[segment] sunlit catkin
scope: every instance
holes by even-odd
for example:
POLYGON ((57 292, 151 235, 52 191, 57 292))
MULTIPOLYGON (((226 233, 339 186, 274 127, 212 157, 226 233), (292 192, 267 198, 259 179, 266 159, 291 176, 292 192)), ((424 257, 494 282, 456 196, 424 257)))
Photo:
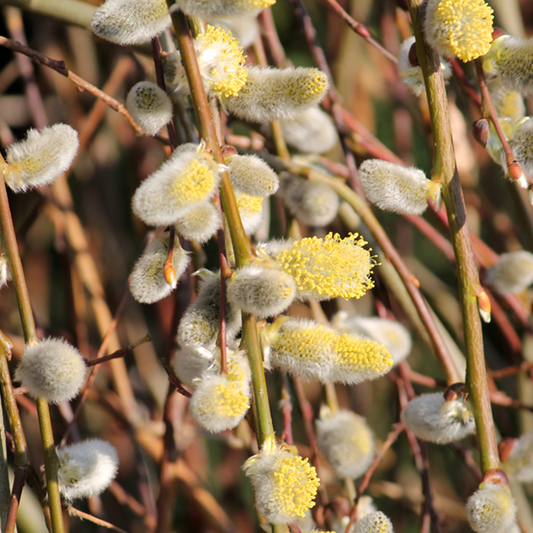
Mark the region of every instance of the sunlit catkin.
POLYGON ((265 68, 254 66, 249 68, 247 82, 236 96, 231 96, 225 99, 224 104, 226 111, 245 121, 263 123, 281 119, 289 119, 309 108, 317 105, 326 95, 328 88, 328 80, 326 75, 318 69, 301 67, 282 69, 265 68))
POLYGON ((484 55, 489 51, 492 40, 492 33, 493 9, 483 0, 428 0, 424 21, 424 32, 427 40, 443 57, 452 57, 456 56, 463 61, 470 61, 484 55))
POLYGON ((132 207, 135 214, 148 225, 159 226, 172 225, 201 203, 210 199, 214 196, 219 180, 218 167, 209 154, 205 153, 203 142, 199 145, 187 144, 180 146, 162 166, 139 186, 132 199, 132 207))
POLYGON ((390 520, 383 512, 379 511, 371 512, 356 522, 353 533, 394 533, 394 529, 390 520))
POLYGON ((266 8, 275 4, 277 0, 177 0, 176 5, 185 13, 190 16, 205 18, 214 17, 227 17, 238 16, 248 14, 256 14, 266 8))
POLYGON ((255 233, 261 224, 263 215, 263 202, 264 198, 261 196, 254 196, 238 190, 235 190, 235 198, 245 233, 248 235, 255 233))
POLYGON ((488 79, 495 77, 502 83, 503 87, 511 91, 516 91, 525 96, 533 95, 533 39, 526 40, 507 35, 502 35, 494 40, 489 51, 483 58, 483 68, 488 79))
MULTIPOLYGON (((220 327, 220 274, 204 271, 200 274, 202 280, 197 299, 188 307, 179 324, 177 335, 177 341, 181 346, 202 347, 209 349, 214 349, 220 327)), ((226 335, 228 340, 234 339, 241 327, 241 313, 236 310, 233 305, 227 302, 226 307, 226 335)))
POLYGON ((348 410, 341 410, 332 414, 328 409, 323 407, 316 425, 318 447, 340 478, 356 478, 362 475, 368 468, 372 462, 375 451, 375 444, 373 434, 364 418, 348 410))
POLYGON ((304 224, 309 226, 320 227, 326 226, 336 217, 339 205, 339 198, 336 192, 326 184, 316 183, 285 172, 281 176, 281 193, 285 203, 292 215, 304 224))
MULTIPOLYGON (((133 268, 130 279, 130 291, 135 300, 141 303, 150 304, 154 303, 168 296, 175 287, 169 284, 164 278, 163 267, 168 255, 169 243, 169 237, 167 234, 164 238, 156 239, 150 244, 136 262, 133 268)), ((175 273, 177 281, 185 271, 190 261, 188 254, 179 244, 179 240, 175 238, 172 263, 175 273)))
POLYGON ((287 446, 276 444, 274 435, 270 435, 265 441, 259 453, 249 458, 242 468, 249 478, 254 491, 255 500, 258 511, 266 521, 272 524, 287 524, 297 517, 303 517, 306 511, 315 505, 315 498, 320 482, 317 476, 315 468, 309 464, 308 460, 296 455, 296 450, 287 446))
POLYGON ((339 297, 347 299, 360 297, 373 287, 373 282, 370 277, 373 265, 369 250, 362 247, 367 243, 356 234, 350 234, 343 239, 337 234, 328 233, 325 238, 311 237, 295 241, 274 241, 261 245, 258 250, 273 259, 295 279, 298 291, 297 297, 302 300, 313 299, 323 300, 339 297))
POLYGON ((115 448, 108 442, 98 439, 92 439, 57 448, 57 453, 59 461, 58 477, 59 489, 61 493, 67 501, 98 495, 108 487, 116 476, 118 467, 118 456, 115 448))
MULTIPOLYGON (((533 175, 533 119, 529 117, 525 117, 517 122, 513 127, 512 134, 508 139, 509 145, 515 157, 523 171, 529 175, 533 175)), ((507 174, 507 162, 505 153, 502 149, 500 152, 500 163, 507 174)))
POLYGON ((529 433, 522 436, 513 443, 512 448, 509 454, 502 463, 502 468, 509 477, 521 482, 529 482, 533 481, 533 433, 529 433))
POLYGON ((355 384, 376 378, 389 371, 393 361, 385 346, 374 341, 344 333, 340 333, 310 320, 284 317, 280 317, 271 326, 267 326, 262 332, 262 339, 268 364, 304 379, 315 379, 321 382, 331 381, 348 384, 355 384))
POLYGON ((359 178, 365 194, 370 202, 381 209, 402 214, 421 215, 427 207, 427 200, 430 199, 434 202, 439 202, 441 185, 428 179, 422 171, 413 167, 409 168, 382 160, 371 159, 363 162, 359 170, 359 178))
POLYGON ((533 254, 524 250, 501 254, 497 263, 487 270, 486 283, 502 294, 511 293, 511 294, 518 293, 526 289, 533 281, 533 254))
POLYGON ((70 167, 78 150, 79 143, 77 131, 65 124, 57 124, 50 127, 46 127, 41 130, 29 129, 25 140, 12 144, 7 148, 6 159, 7 164, 2 171, 6 184, 15 192, 23 192, 32 188, 49 184, 53 182, 70 167))
POLYGON ((269 262, 256 259, 253 264, 239 268, 233 274, 227 283, 227 297, 237 308, 261 318, 277 315, 286 310, 295 298, 296 292, 296 284, 293 278, 285 271, 276 265, 269 262))
POLYGON ((172 118, 172 103, 170 99, 164 91, 154 83, 147 81, 136 83, 128 93, 126 101, 126 106, 130 114, 136 123, 140 126, 144 133, 151 135, 156 135, 172 118))
POLYGON ((216 232, 222 226, 222 219, 219 211, 215 205, 209 201, 205 201, 198 204, 175 222, 175 227, 178 233, 186 239, 195 240, 201 243, 207 242, 216 232))
POLYGON ((474 433, 475 425, 472 410, 468 402, 458 398, 447 402, 441 392, 424 394, 415 398, 408 403, 402 411, 401 418, 405 425, 420 439, 439 444, 446 444, 466 437, 474 433))
POLYGON ((526 116, 526 110, 523 97, 519 92, 510 90, 503 88, 499 80, 489 84, 490 94, 498 117, 507 118, 514 124, 526 116))
POLYGON ((468 522, 473 531, 477 533, 503 533, 508 531, 515 523, 516 509, 516 505, 508 487, 498 483, 483 483, 477 491, 468 498, 466 507, 468 522))
POLYGON ((233 155, 225 157, 225 161, 228 166, 228 170, 231 182, 234 188, 248 195, 258 197, 263 197, 270 196, 276 193, 279 187, 279 180, 277 174, 261 159, 254 155, 233 155))
POLYGON ((15 372, 15 380, 21 382, 22 386, 27 388, 30 395, 36 399, 43 399, 52 404, 56 404, 70 400, 76 396, 84 383, 86 371, 86 365, 79 351, 64 340, 48 338, 32 345, 26 345, 20 362, 15 372))
POLYGON ((165 0, 107 0, 95 10, 91 23, 92 30, 99 37, 123 46, 141 44, 149 41, 167 29, 171 24, 171 20, 165 0))

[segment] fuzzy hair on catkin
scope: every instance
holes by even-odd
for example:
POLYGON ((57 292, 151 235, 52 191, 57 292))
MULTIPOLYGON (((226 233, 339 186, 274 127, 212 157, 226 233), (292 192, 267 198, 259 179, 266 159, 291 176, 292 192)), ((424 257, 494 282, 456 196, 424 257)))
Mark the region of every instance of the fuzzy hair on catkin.
POLYGON ((197 145, 189 143, 179 147, 171 156, 158 170, 143 181, 134 194, 132 201, 132 208, 135 214, 148 225, 157 226, 165 226, 174 224, 182 217, 203 202, 208 201, 214 196, 220 179, 217 165, 203 149, 203 144, 197 145))
POLYGON ((348 410, 341 410, 333 414, 322 408, 320 417, 316 422, 317 443, 320 450, 324 455, 339 477, 344 478, 357 478, 365 472, 373 461, 375 450, 374 436, 364 418, 348 410))
POLYGON ((169 28, 172 23, 167 4, 165 0, 107 0, 95 10, 91 23, 91 28, 96 35, 104 39, 123 46, 142 44, 147 42, 169 28))
POLYGON ((6 285, 9 280, 11 280, 11 276, 8 262, 6 257, 5 254, 0 252, 0 288, 5 285, 6 285))
POLYGON ((519 92, 506 89, 502 86, 501 82, 497 79, 488 85, 490 95, 498 117, 510 119, 512 126, 520 120, 526 117, 526 109, 522 95, 519 92))
POLYGON ((394 529, 390 520, 383 512, 379 511, 371 512, 356 522, 353 533, 394 533, 394 529))
MULTIPOLYGON (((204 272, 203 278, 197 298, 187 309, 182 318, 178 327, 177 340, 180 346, 201 347, 212 350, 215 346, 220 327, 220 273, 204 272)), ((228 301, 226 305, 226 337, 228 342, 236 337, 241 327, 241 313, 228 301)))
POLYGON ((210 201, 206 201, 200 203, 189 211, 182 217, 177 220, 175 224, 176 231, 184 238, 190 240, 194 240, 200 243, 205 243, 215 234, 222 224, 222 219, 219 211, 215 205, 210 201))
POLYGON ((201 377, 205 372, 214 368, 216 364, 215 353, 202 347, 195 347, 183 346, 177 353, 173 361, 173 367, 176 374, 182 384, 192 388, 196 388, 199 382, 201 377))
POLYGON ((190 16, 203 18, 216 17, 237 17, 245 15, 256 15, 262 10, 275 4, 276 0, 177 0, 176 5, 185 13, 190 16))
POLYGON ((51 184, 60 176, 69 169, 78 151, 79 143, 77 131, 65 124, 56 124, 50 127, 46 127, 41 130, 29 129, 25 140, 11 144, 7 149, 6 158, 7 165, 3 168, 3 174, 6 184, 15 192, 22 192, 35 187, 51 184))
POLYGON ((316 183, 285 172, 281 173, 281 193, 285 203, 291 214, 304 224, 313 227, 324 227, 334 220, 337 214, 339 206, 339 198, 336 192, 326 184, 316 183))
POLYGON ((233 274, 227 283, 227 298, 236 307, 259 318, 264 318, 280 314, 288 308, 296 296, 296 284, 293 278, 282 269, 276 266, 265 266, 257 265, 261 260, 256 260, 253 264, 239 268, 233 274))
POLYGON ((460 400, 454 400, 446 402, 441 392, 420 395, 407 403, 401 414, 401 418, 405 425, 420 439, 438 444, 447 444, 464 438, 475 433, 475 424, 471 407, 468 402, 460 400))
POLYGON ((109 442, 98 439, 88 440, 56 448, 59 461, 58 477, 59 489, 61 493, 68 502, 75 499, 88 497, 100 494, 108 487, 116 476, 118 468, 118 455, 116 450, 109 442))
POLYGON ((421 215, 427 207, 427 199, 437 201, 440 196, 440 185, 428 179, 422 171, 413 167, 406 168, 400 165, 377 159, 371 159, 363 162, 360 167, 358 175, 361 185, 368 200, 381 209, 401 214, 421 215))
POLYGON ((502 468, 509 477, 513 479, 524 483, 533 481, 533 433, 527 433, 514 442, 511 452, 502 464, 502 468))
POLYGON ((172 103, 166 92, 154 83, 147 81, 142 81, 134 85, 130 90, 127 96, 126 103, 126 107, 133 119, 147 135, 156 135, 165 125, 171 121, 173 110, 172 103))
POLYGON ((256 232, 261 224, 263 217, 263 202, 264 198, 261 196, 254 196, 238 190, 234 191, 237 206, 244 230, 247 235, 251 235, 256 232))
MULTIPOLYGON (((164 277, 163 267, 168 255, 169 243, 169 236, 168 234, 162 238, 156 239, 150 243, 146 249, 134 265, 130 278, 130 291, 135 300, 140 303, 151 304, 156 302, 170 295, 174 287, 167 282, 164 277)), ((175 237, 172 266, 175 272, 176 280, 180 278, 191 261, 187 253, 179 244, 179 240, 175 237)))
MULTIPOLYGON (((533 118, 527 117, 520 120, 513 126, 512 135, 508 138, 509 146, 522 169, 527 175, 532 175, 533 171, 533 118)), ((507 162, 504 150, 499 151, 501 165, 507 175, 507 162)))
POLYGON ((513 294, 521 292, 527 288, 533 281, 533 253, 523 250, 501 254, 497 263, 488 269, 485 282, 499 292, 503 294, 509 293, 513 294))
POLYGON ((248 69, 248 77, 246 83, 237 96, 227 97, 223 102, 226 111, 243 120, 260 124, 274 120, 290 119, 309 108, 317 105, 326 95, 328 88, 328 80, 326 74, 315 68, 306 68, 302 67, 282 69, 266 68, 253 66, 248 69))
POLYGON ((228 170, 232 186, 245 194, 256 197, 263 197, 270 196, 276 193, 279 187, 279 180, 277 174, 272 170, 268 164, 258 157, 254 155, 234 155, 225 157, 225 161, 228 166, 228 170))
POLYGON ((77 349, 63 339, 58 339, 49 338, 32 345, 26 345, 20 362, 15 372, 15 380, 21 382, 22 386, 27 388, 30 395, 36 399, 43 399, 52 404, 56 404, 73 399, 78 393, 84 383, 86 372, 86 366, 83 358, 77 349))
POLYGON ((475 533, 503 533, 508 531, 515 523, 516 511, 516 505, 509 489, 501 484, 497 483, 484 483, 478 490, 471 495, 467 502, 466 508, 468 521, 470 526, 475 533))

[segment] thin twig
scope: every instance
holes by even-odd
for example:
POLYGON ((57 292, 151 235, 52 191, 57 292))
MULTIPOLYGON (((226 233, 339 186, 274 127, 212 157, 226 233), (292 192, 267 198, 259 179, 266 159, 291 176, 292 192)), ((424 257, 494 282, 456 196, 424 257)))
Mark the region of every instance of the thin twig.
POLYGON ((86 520, 104 528, 109 529, 115 531, 119 533, 129 533, 124 530, 104 520, 70 506, 67 510, 70 516, 76 516, 82 520, 86 520))

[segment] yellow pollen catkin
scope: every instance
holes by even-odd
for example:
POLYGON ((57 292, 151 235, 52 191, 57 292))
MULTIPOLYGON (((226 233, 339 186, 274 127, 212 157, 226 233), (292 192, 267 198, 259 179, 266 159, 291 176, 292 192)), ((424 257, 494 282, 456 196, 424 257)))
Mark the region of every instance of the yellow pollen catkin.
POLYGON ((198 201, 206 197, 213 188, 215 184, 215 177, 213 171, 209 168, 201 163, 198 159, 193 159, 189 164, 182 172, 180 179, 169 184, 168 193, 183 199, 183 203, 198 201))
POLYGON ((217 385, 212 392, 212 402, 206 402, 198 409, 203 413, 211 413, 215 411, 222 416, 231 417, 236 417, 245 414, 249 407, 248 399, 244 393, 236 387, 229 384, 220 383, 222 384, 217 385))
POLYGON ((262 209, 263 198, 259 196, 252 196, 248 194, 244 193, 240 193, 236 199, 238 209, 250 213, 260 213, 262 209))

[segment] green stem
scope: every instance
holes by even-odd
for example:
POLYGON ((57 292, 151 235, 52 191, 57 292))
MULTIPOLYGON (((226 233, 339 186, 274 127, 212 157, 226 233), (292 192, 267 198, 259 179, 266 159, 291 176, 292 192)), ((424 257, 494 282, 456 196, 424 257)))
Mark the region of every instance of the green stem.
POLYGON ((456 259, 460 298, 462 306, 467 367, 466 382, 473 407, 481 458, 482 470, 497 469, 500 465, 487 382, 483 343, 477 296, 481 288, 471 246, 471 241, 466 221, 466 211, 458 175, 455 168, 455 159, 445 87, 440 68, 439 54, 424 41, 420 13, 421 0, 408 0, 408 4, 416 39, 418 59, 424 75, 435 151, 433 155, 433 179, 442 184, 442 193, 449 221, 450 235, 456 259))

